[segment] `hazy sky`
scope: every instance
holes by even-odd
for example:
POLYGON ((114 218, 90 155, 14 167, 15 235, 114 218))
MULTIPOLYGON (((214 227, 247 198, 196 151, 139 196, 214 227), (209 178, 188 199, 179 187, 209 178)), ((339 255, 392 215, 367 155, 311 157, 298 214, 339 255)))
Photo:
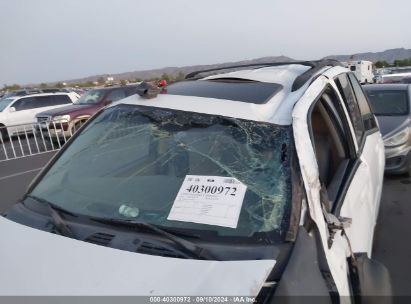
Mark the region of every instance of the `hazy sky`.
POLYGON ((317 59, 330 54, 349 54, 367 51, 378 51, 400 47, 411 48, 411 28, 410 24, 411 0, 345 0, 341 1, 323 0, 168 0, 117 0, 113 1, 99 0, 0 0, 0 85, 16 83, 21 84, 47 82, 81 77, 103 73, 114 73, 171 66, 179 66, 241 60, 265 56, 285 55, 298 59, 317 59))

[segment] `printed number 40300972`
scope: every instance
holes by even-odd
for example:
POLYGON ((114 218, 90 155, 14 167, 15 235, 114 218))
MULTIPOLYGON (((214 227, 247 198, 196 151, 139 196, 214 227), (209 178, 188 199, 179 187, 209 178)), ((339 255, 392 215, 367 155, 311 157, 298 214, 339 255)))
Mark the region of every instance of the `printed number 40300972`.
POLYGON ((225 186, 213 186, 195 185, 191 185, 186 189, 188 193, 192 193, 203 194, 201 193, 210 194, 219 194, 235 196, 237 191, 237 187, 225 186))

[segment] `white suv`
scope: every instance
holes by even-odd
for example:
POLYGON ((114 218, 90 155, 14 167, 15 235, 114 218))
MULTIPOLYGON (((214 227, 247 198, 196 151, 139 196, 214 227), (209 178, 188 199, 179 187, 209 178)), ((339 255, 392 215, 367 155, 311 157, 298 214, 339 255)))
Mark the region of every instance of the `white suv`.
MULTIPOLYGON (((161 301, 161 296, 192 296, 201 303, 204 296, 218 296, 217 301, 232 303, 244 296, 251 296, 244 302, 277 303, 319 302, 324 303, 356 303, 360 295, 391 295, 388 269, 371 258, 374 229, 378 215, 384 170, 384 146, 375 117, 355 75, 335 61, 313 62, 274 63, 224 67, 235 71, 205 76, 210 70, 188 74, 186 80, 159 88, 153 83, 140 83, 136 94, 116 102, 98 112, 80 128, 33 181, 24 197, 0 218, 0 295, 51 295, 131 295, 148 296, 151 301, 161 301)), ((371 302, 372 297, 360 299, 362 304, 371 302)))
POLYGON ((0 130, 3 138, 18 134, 20 132, 30 131, 32 128, 28 125, 36 122, 35 115, 41 112, 52 109, 65 106, 71 104, 79 98, 78 94, 74 92, 59 92, 55 93, 49 93, 35 94, 18 97, 12 97, 0 99, 0 130), (26 131, 24 126, 28 129, 26 131))

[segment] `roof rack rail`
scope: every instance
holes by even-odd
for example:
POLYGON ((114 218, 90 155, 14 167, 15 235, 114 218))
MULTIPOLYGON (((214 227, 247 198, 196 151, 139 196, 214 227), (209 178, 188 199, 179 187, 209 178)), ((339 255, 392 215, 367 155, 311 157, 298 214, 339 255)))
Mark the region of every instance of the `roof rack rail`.
POLYGON ((186 75, 185 79, 187 80, 191 79, 194 80, 197 75, 204 73, 216 71, 232 69, 249 68, 257 68, 278 66, 296 64, 303 65, 311 68, 305 72, 297 77, 294 82, 292 86, 292 90, 293 92, 297 90, 303 86, 313 75, 323 68, 327 66, 343 66, 339 61, 331 59, 323 59, 325 60, 311 61, 294 61, 284 62, 262 63, 258 63, 239 65, 233 65, 202 70, 192 72, 186 75))
POLYGON ((255 68, 264 67, 277 66, 293 64, 297 64, 306 65, 314 68, 314 64, 308 61, 294 61, 292 62, 283 62, 261 63, 257 63, 238 65, 229 65, 227 66, 208 69, 195 71, 190 73, 186 75, 185 79, 191 79, 198 75, 199 74, 216 71, 231 69, 242 68, 249 68, 247 67, 255 68))
POLYGON ((336 60, 332 59, 323 59, 325 60, 311 61, 314 65, 313 67, 300 75, 296 77, 296 78, 293 83, 291 91, 293 92, 296 91, 302 87, 308 80, 312 78, 312 76, 322 69, 327 66, 340 66, 344 67, 342 63, 336 60))

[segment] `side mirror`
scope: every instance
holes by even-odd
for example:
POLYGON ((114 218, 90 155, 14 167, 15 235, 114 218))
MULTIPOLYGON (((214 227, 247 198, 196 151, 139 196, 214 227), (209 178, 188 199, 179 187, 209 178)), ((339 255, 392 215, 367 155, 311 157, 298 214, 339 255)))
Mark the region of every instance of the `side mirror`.
POLYGON ((14 107, 10 107, 9 110, 9 112, 15 112, 16 110, 16 108, 14 107))

